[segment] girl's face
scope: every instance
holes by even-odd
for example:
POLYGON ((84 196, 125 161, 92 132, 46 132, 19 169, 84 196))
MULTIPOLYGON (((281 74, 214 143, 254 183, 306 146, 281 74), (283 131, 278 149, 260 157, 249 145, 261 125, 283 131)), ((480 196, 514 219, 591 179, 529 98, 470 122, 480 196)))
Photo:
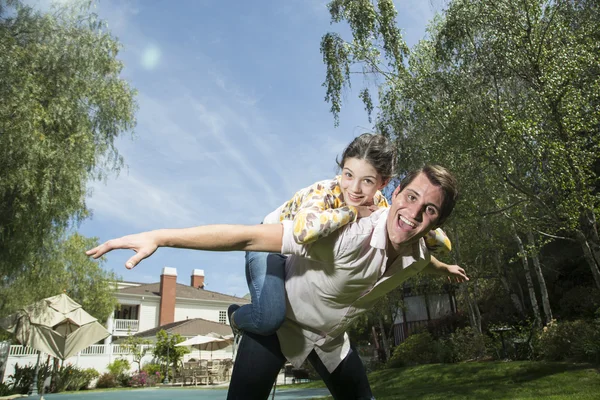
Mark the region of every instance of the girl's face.
POLYGON ((344 200, 346 204, 354 206, 372 205, 375 193, 386 185, 382 177, 368 161, 362 159, 352 158, 347 158, 343 166, 341 181, 341 189, 344 200))

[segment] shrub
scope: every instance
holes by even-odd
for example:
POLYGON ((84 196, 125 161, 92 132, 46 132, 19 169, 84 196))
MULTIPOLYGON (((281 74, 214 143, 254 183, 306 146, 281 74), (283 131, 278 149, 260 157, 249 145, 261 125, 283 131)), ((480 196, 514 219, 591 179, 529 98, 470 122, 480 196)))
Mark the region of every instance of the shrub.
POLYGON ((164 367, 159 364, 154 364, 150 363, 145 365, 142 369, 142 372, 146 372, 148 376, 153 376, 156 381, 160 381, 161 383, 164 378, 164 367))
MULTIPOLYGON (((33 383, 36 365, 19 366, 17 362, 14 368, 15 369, 14 373, 8 377, 9 385, 14 393, 23 394, 27 394, 32 383, 33 383)), ((40 364, 38 374, 38 392, 41 392, 43 384, 46 378, 50 373, 50 367, 45 364, 40 364)))
POLYGON ((158 379, 161 375, 156 373, 151 375, 144 371, 139 372, 141 373, 135 374, 131 377, 131 386, 143 387, 146 386, 154 386, 158 383, 158 379))
POLYGON ((105 373, 101 375, 100 376, 96 384, 96 388, 113 388, 118 386, 116 377, 111 373, 105 373))
POLYGON ((118 376, 124 374, 128 374, 130 369, 130 364, 128 360, 126 359, 117 359, 111 363, 108 364, 107 368, 110 373, 116 376, 118 376))
POLYGON ((118 385, 125 387, 131 386, 131 376, 129 372, 130 368, 130 364, 128 360, 124 359, 117 359, 108 365, 107 368, 110 374, 114 376, 116 380, 118 385))
POLYGON ((554 319, 543 329, 536 342, 536 351, 542 359, 549 361, 562 361, 566 360, 580 362, 596 362, 600 361, 600 321, 587 321, 583 320, 567 321, 558 322, 554 319))
POLYGON ((395 348, 391 357, 387 364, 387 368, 396 368, 405 366, 438 362, 439 346, 435 341, 429 332, 410 335, 405 341, 395 348))
POLYGON ((464 327, 466 328, 458 329, 449 335, 448 339, 445 341, 447 352, 442 360, 445 362, 457 362, 471 360, 480 359, 486 356, 486 346, 491 340, 485 335, 476 333, 471 327, 464 327))
POLYGON ((56 372, 54 380, 53 392, 72 391, 78 391, 86 388, 90 385, 91 381, 99 376, 99 372, 92 368, 83 369, 67 364, 59 368, 56 372))

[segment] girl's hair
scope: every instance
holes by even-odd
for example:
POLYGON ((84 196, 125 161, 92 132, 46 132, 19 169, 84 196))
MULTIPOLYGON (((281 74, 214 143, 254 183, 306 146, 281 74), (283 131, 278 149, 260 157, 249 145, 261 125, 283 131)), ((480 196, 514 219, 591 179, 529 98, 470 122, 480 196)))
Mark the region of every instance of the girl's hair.
POLYGON ((347 146, 342 155, 341 161, 336 158, 336 162, 341 170, 348 158, 355 158, 361 160, 365 160, 371 164, 382 177, 385 181, 394 176, 397 153, 395 146, 386 136, 379 134, 364 133, 356 138, 347 146))

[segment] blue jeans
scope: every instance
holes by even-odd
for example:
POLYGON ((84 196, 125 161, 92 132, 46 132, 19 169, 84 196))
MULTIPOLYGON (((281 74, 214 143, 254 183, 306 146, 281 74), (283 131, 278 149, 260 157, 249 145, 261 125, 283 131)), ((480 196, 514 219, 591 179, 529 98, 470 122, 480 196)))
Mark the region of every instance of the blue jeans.
POLYGON ((274 333, 284 321, 286 309, 285 290, 285 261, 286 257, 280 254, 274 254, 258 252, 246 252, 246 277, 252 303, 241 307, 233 314, 234 323, 239 329, 261 335, 268 335, 274 333))
MULTIPOLYGON (((276 334, 265 336, 245 333, 240 342, 232 374, 227 397, 228 400, 263 400, 267 399, 277 376, 284 364, 285 358, 280 349, 280 344, 276 334)), ((333 372, 329 373, 314 350, 309 354, 308 359, 323 380, 335 400, 370 400, 374 399, 363 364, 357 352, 351 348, 350 352, 333 372)))

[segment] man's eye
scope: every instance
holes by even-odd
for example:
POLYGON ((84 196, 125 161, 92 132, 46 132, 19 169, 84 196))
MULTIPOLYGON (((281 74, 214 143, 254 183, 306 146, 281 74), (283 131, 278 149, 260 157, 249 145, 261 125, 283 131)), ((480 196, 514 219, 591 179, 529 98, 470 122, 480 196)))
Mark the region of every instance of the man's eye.
POLYGON ((428 207, 427 209, 427 213, 430 215, 435 215, 437 214, 437 210, 433 207, 428 207))

